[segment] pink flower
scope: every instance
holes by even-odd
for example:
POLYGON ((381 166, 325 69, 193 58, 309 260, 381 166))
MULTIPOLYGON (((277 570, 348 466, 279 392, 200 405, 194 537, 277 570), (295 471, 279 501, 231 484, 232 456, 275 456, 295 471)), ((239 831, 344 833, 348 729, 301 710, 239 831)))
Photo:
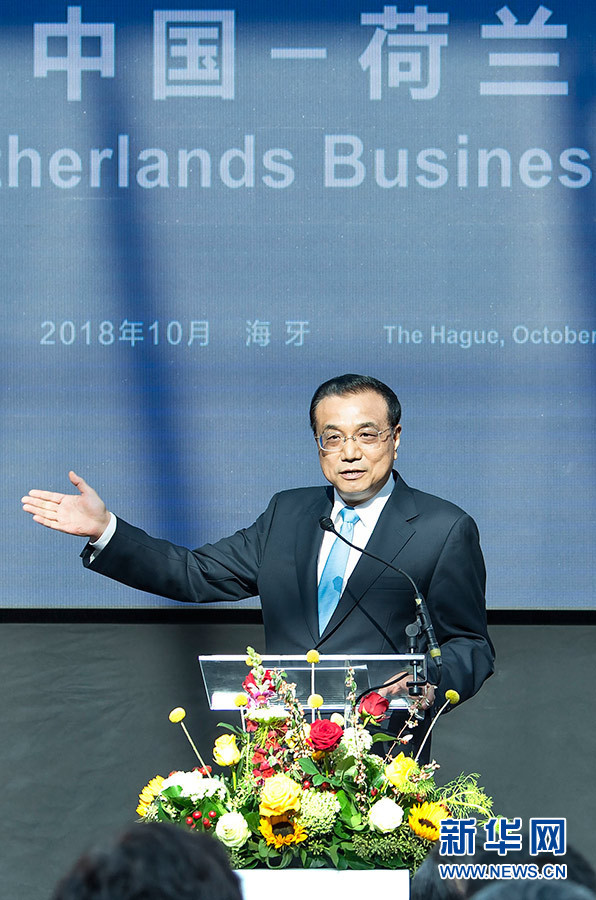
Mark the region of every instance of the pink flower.
POLYGON ((243 687, 249 698, 249 704, 253 706, 266 706, 269 700, 275 693, 270 670, 265 670, 263 678, 258 684, 252 672, 247 676, 243 683, 243 687))

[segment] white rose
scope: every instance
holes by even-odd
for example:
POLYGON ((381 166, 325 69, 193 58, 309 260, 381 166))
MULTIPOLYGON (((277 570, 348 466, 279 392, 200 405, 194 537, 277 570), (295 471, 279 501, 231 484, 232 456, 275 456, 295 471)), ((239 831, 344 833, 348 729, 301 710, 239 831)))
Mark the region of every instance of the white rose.
POLYGON ((216 825, 215 832, 220 841, 230 848, 238 849, 244 844, 250 835, 250 830, 246 821, 242 814, 238 812, 230 812, 222 815, 219 819, 216 825))
POLYGON ((393 831, 402 823, 403 817, 403 809, 394 801, 388 797, 384 797, 377 801, 371 808, 369 814, 369 824, 372 829, 383 833, 387 833, 393 831))
POLYGON ((194 770, 190 772, 179 771, 168 777, 163 783, 161 787, 161 791, 173 785, 180 786, 181 796, 190 798, 196 802, 206 797, 210 797, 216 795, 222 798, 225 794, 225 787, 223 783, 216 778, 203 777, 198 771, 194 770))
POLYGON ((184 771, 177 771, 163 781, 162 790, 164 790, 168 787, 175 785, 180 787, 182 796, 188 796, 199 791, 204 777, 197 771, 186 772, 184 771))

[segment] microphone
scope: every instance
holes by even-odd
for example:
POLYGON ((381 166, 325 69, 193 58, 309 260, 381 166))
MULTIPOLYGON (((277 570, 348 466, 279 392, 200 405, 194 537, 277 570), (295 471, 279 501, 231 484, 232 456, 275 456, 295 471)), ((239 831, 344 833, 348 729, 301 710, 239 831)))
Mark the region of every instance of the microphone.
POLYGON ((422 631, 426 637, 429 655, 433 658, 438 669, 440 672, 442 665, 442 659, 441 650, 437 640, 425 600, 412 577, 406 572, 363 548, 355 545, 337 531, 332 520, 329 516, 324 516, 319 519, 319 525, 322 530, 331 532, 349 546, 369 557, 381 563, 406 578, 412 586, 415 594, 414 599, 416 606, 416 616, 422 631))

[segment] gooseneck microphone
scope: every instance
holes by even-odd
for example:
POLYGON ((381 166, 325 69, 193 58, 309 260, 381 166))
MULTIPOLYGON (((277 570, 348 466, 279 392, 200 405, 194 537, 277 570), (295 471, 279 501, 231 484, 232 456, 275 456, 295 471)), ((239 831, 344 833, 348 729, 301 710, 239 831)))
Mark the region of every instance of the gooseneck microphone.
POLYGON ((416 607, 416 614, 421 630, 426 637, 429 655, 433 658, 440 671, 442 664, 441 650, 437 641, 431 619, 425 601, 414 580, 408 573, 367 550, 352 543, 337 531, 332 520, 329 516, 324 516, 319 519, 319 526, 324 531, 332 532, 337 537, 349 546, 357 550, 363 554, 386 566, 407 579, 413 587, 416 607))

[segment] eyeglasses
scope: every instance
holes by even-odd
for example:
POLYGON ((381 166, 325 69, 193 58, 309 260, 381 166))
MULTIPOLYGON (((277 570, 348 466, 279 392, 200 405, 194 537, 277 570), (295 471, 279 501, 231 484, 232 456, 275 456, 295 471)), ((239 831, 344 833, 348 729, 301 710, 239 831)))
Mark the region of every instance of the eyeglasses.
POLYGON ((323 452, 336 452, 340 451, 348 440, 354 440, 359 447, 369 449, 377 447, 388 438, 381 439, 381 435, 393 431, 393 427, 391 426, 380 431, 366 427, 349 436, 346 436, 339 432, 333 431, 327 431, 315 438, 318 445, 323 452))

